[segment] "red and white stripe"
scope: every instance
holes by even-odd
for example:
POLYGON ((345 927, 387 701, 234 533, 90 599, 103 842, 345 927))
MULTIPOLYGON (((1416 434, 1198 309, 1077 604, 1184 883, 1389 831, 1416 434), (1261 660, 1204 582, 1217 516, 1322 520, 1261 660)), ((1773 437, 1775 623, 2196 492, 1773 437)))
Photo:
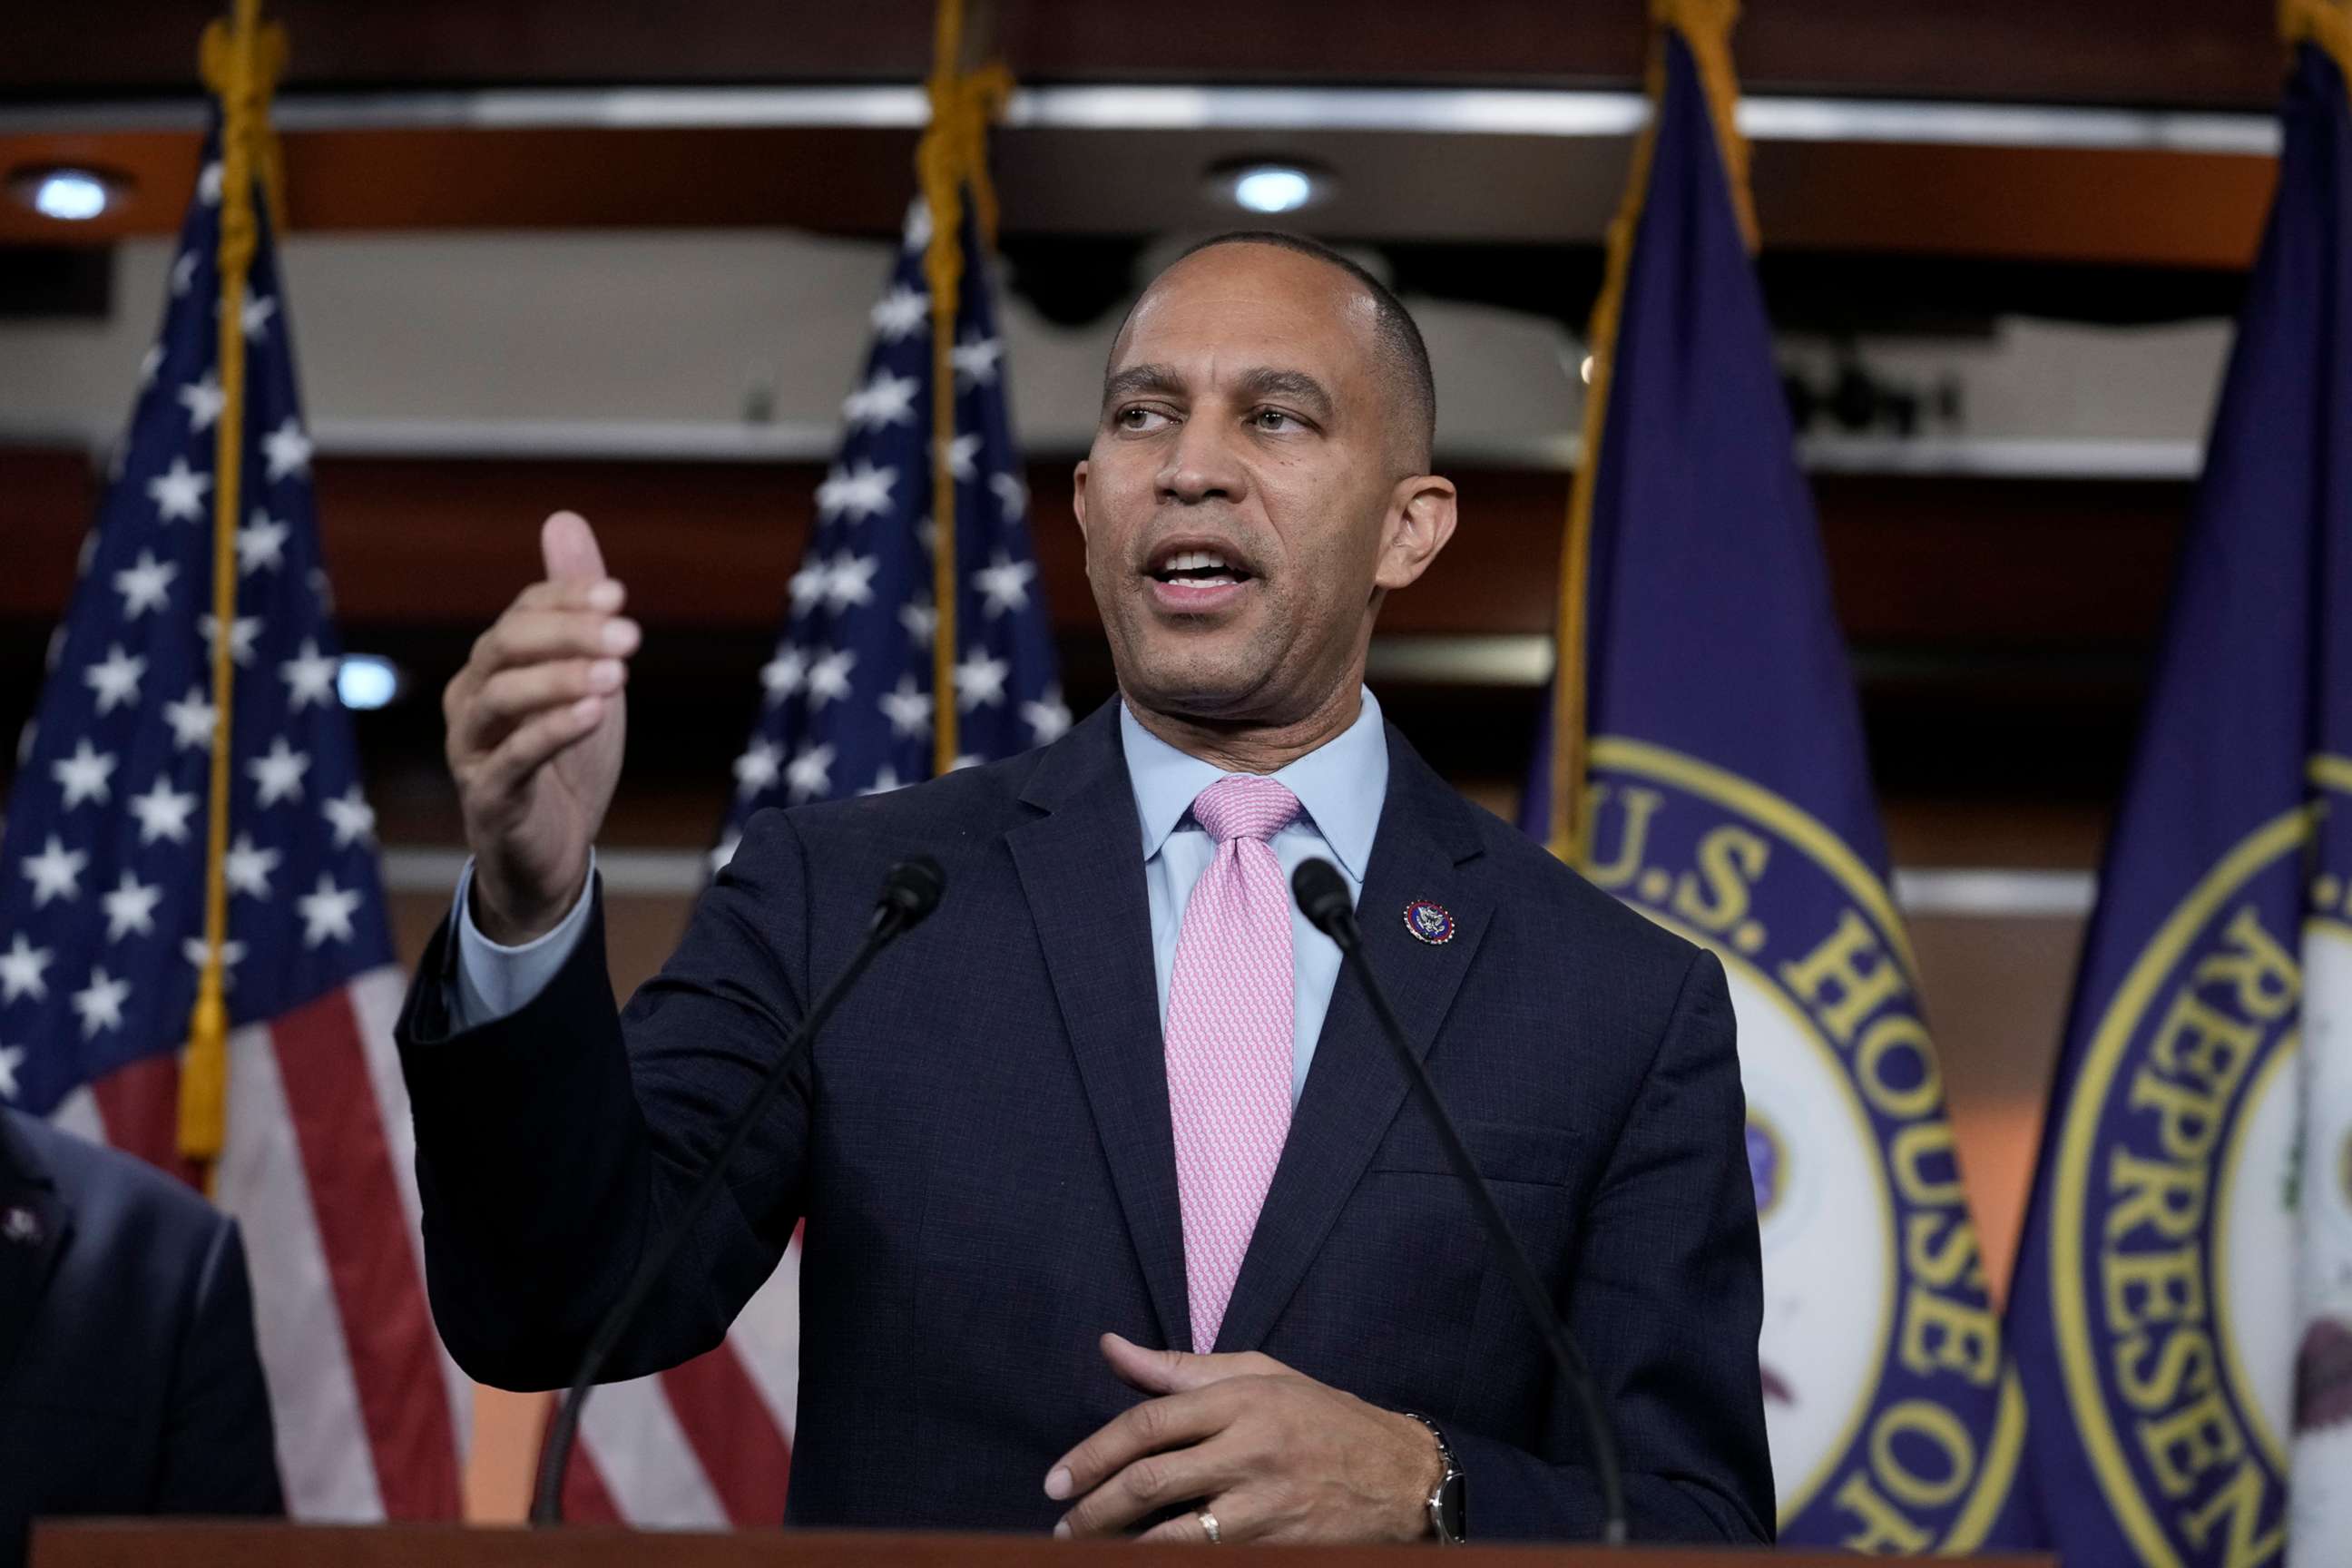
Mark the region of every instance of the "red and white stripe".
MULTIPOLYGON (((239 1221, 252 1279, 259 1347, 271 1393, 278 1456, 289 1511, 308 1520, 455 1519, 461 1513, 461 1467, 471 1419, 471 1386, 440 1346, 425 1298, 411 1119, 392 1035, 405 981, 397 968, 384 966, 268 1023, 237 1029, 230 1037, 226 1148, 217 1172, 215 1200, 239 1221)), ((168 1054, 130 1067, 68 1098, 55 1118, 70 1130, 120 1147, 186 1176, 174 1151, 179 1060, 168 1054)))
POLYGON ((703 1356, 661 1374, 597 1388, 583 1411, 580 1443, 565 1479, 564 1513, 573 1522, 620 1522, 642 1527, 712 1528, 776 1526, 782 1519, 797 1393, 799 1242, 796 1237, 780 1267, 738 1317, 725 1343, 703 1356))

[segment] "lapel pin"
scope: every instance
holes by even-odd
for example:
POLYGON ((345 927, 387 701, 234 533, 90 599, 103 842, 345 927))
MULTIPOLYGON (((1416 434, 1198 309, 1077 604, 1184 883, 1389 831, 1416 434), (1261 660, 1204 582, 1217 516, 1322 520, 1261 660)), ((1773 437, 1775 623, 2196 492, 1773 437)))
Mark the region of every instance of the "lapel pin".
POLYGON ((1406 929, 1415 938, 1427 944, 1442 945, 1451 941, 1455 933, 1455 923, 1453 916, 1441 905, 1427 900, 1416 900, 1406 905, 1403 914, 1406 929))
POLYGON ((0 1237, 11 1243, 21 1245, 36 1245, 42 1239, 42 1227, 37 1215, 29 1208, 20 1205, 12 1205, 0 1214, 0 1237))

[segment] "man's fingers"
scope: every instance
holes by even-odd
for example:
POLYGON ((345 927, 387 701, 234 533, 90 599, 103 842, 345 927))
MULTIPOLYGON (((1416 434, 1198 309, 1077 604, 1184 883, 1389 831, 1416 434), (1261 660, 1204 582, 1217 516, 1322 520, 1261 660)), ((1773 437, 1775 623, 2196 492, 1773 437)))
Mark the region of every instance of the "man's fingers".
POLYGON ((592 611, 608 615, 619 610, 625 598, 625 586, 615 578, 593 579, 545 579, 529 585, 518 595, 510 608, 592 611))
POLYGON ((547 576, 550 580, 593 582, 608 577, 593 528, 576 512, 562 510, 552 514, 543 522, 541 533, 541 552, 547 576))
POLYGON ((1167 1452, 1141 1454, 1089 1491, 1066 1514, 1056 1532, 1080 1538, 1114 1534, 1157 1512, 1213 1497, 1247 1479, 1231 1446, 1212 1441, 1167 1452))
POLYGON ((587 611, 518 608, 510 608, 476 642, 469 663, 478 676, 486 679, 502 668, 554 659, 624 658, 634 652, 642 641, 642 631, 634 620, 587 611))
POLYGON ((483 761, 468 783, 470 791, 492 801, 514 795, 537 769, 553 756, 592 733, 606 710, 607 697, 589 696, 541 713, 517 728, 483 761))
POLYGON ((1196 1354, 1168 1350, 1152 1350, 1138 1346, 1115 1333, 1105 1333, 1100 1342, 1101 1351, 1113 1371, 1131 1386, 1151 1394, 1171 1394, 1200 1388, 1234 1377, 1276 1375, 1290 1369, 1260 1352, 1196 1354))
POLYGON ((1232 1415, 1228 1400, 1201 1393, 1191 1393, 1144 1402, 1119 1414, 1064 1457, 1048 1473, 1045 1482, 1046 1496, 1059 1501, 1085 1495, 1141 1457, 1202 1441, 1223 1430, 1232 1415))
POLYGON ((1217 1499, 1204 1500, 1200 1506, 1154 1526, 1135 1538, 1139 1543, 1174 1542, 1187 1544, 1206 1544, 1212 1542, 1200 1514, 1204 1507, 1218 1520, 1217 1543, 1230 1544, 1253 1539, 1255 1533, 1250 1511, 1236 1502, 1241 1494, 1229 1491, 1217 1499))
POLYGON ((511 730, 541 712, 590 696, 605 697, 620 689, 626 680, 626 664, 616 658, 594 659, 567 659, 504 668, 481 681, 453 725, 452 737, 457 757, 470 757, 493 749, 511 730))

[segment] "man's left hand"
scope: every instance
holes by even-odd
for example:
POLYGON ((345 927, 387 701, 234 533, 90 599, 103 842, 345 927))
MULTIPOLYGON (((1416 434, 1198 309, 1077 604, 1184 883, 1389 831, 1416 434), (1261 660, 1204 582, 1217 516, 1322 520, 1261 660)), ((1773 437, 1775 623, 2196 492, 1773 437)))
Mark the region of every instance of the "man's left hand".
POLYGON ((1205 1508, 1216 1518, 1221 1542, 1368 1542, 1419 1540, 1429 1532, 1426 1500, 1444 1469, 1429 1428, 1409 1416, 1385 1410, 1307 1378, 1264 1354, 1198 1354, 1142 1349, 1115 1334, 1105 1334, 1100 1348, 1115 1372, 1128 1384, 1153 1396, 1108 1423, 1058 1462, 1045 1479, 1048 1498, 1076 1500, 1055 1533, 1080 1537, 1111 1535, 1172 1506, 1191 1510, 1148 1531, 1144 1540, 1204 1541, 1207 1537, 1197 1510, 1205 1508))

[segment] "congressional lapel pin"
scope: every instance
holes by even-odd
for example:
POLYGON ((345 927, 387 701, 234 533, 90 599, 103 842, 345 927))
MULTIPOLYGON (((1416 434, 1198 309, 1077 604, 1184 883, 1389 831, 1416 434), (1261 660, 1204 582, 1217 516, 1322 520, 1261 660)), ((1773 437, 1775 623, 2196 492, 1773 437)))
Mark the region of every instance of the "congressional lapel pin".
POLYGON ((1431 945, 1442 945, 1451 941, 1455 933, 1455 923, 1453 916, 1441 905, 1427 900, 1416 900, 1407 905, 1403 912, 1404 922, 1409 932, 1419 941, 1431 945))
POLYGON ((37 1215, 30 1208, 20 1205, 12 1205, 0 1214, 0 1237, 16 1245, 37 1245, 43 1239, 43 1229, 37 1215))

